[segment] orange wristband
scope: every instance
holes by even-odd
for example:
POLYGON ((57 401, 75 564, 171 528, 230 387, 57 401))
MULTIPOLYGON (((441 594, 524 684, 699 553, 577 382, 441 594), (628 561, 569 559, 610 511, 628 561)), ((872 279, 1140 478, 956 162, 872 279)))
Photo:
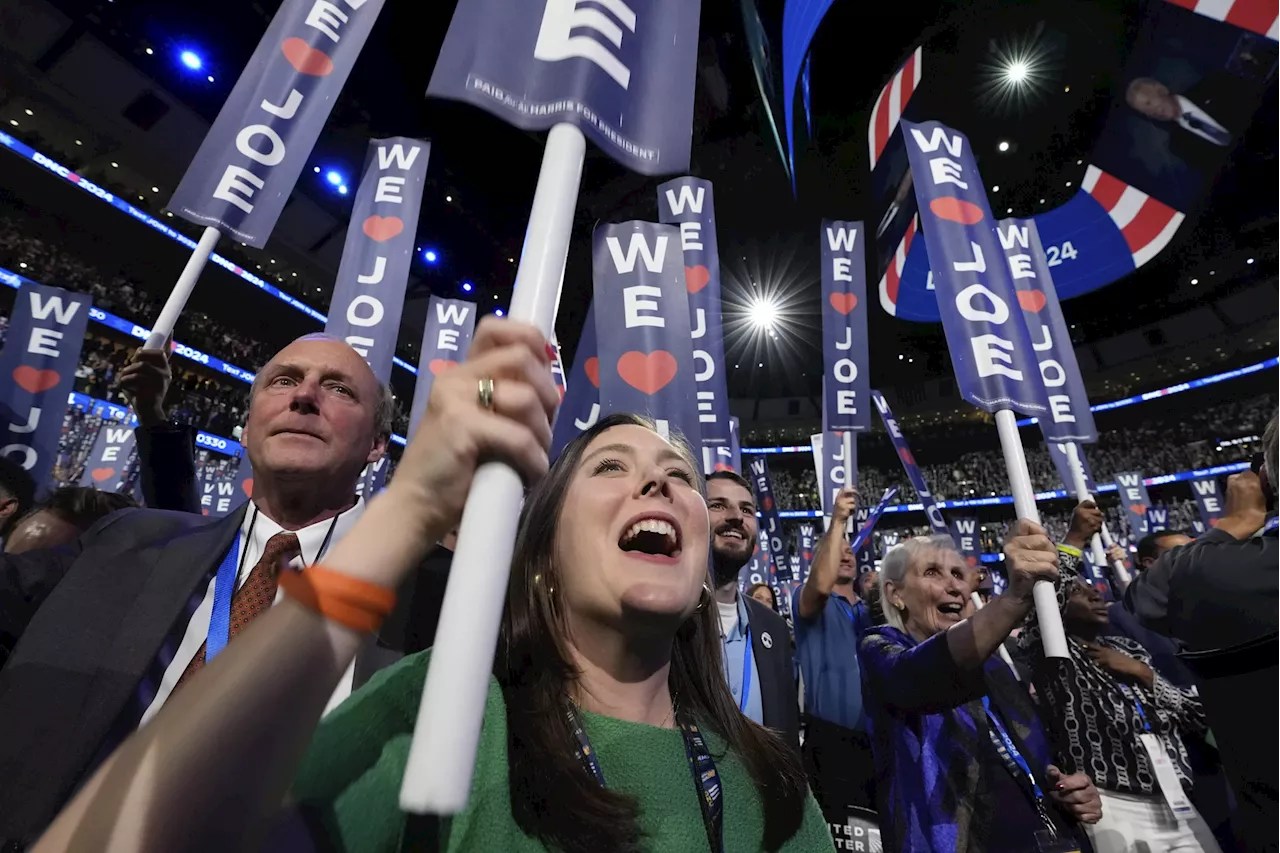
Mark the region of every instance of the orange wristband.
POLYGON ((394 608, 396 599, 395 591, 357 579, 344 573, 331 570, 317 564, 299 571, 285 570, 278 575, 279 585, 289 597, 330 620, 359 632, 372 633, 379 628, 383 620, 394 608))

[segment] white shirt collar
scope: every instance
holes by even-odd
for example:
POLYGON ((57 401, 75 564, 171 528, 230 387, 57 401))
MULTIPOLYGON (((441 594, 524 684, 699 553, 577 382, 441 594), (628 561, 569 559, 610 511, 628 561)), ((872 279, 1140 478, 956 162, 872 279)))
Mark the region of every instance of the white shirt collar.
MULTIPOLYGON (((293 532, 298 537, 303 564, 310 566, 323 556, 322 549, 327 551, 353 527, 365 510, 366 502, 361 495, 352 507, 335 517, 323 520, 293 532)), ((251 504, 242 522, 241 534, 246 537, 252 535, 252 542, 246 542, 246 550, 262 554, 268 540, 277 533, 286 532, 282 527, 257 509, 256 504, 251 504)))

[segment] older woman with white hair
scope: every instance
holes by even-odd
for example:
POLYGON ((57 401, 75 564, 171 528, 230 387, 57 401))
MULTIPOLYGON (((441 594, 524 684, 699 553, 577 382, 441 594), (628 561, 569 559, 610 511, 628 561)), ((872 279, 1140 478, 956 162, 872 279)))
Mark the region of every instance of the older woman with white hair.
POLYGON ((946 535, 910 539, 888 552, 881 565, 880 590, 887 625, 873 628, 861 642, 861 658, 874 724, 878 797, 884 850, 915 853, 1079 850, 1088 846, 1078 825, 1101 817, 1098 793, 1086 774, 1065 775, 1049 763, 1049 748, 1029 696, 994 653, 1013 628, 1021 624, 1033 607, 1032 586, 1037 580, 1056 580, 1058 555, 1040 526, 1019 520, 1005 541, 1008 590, 975 613, 969 600, 978 580, 946 535))

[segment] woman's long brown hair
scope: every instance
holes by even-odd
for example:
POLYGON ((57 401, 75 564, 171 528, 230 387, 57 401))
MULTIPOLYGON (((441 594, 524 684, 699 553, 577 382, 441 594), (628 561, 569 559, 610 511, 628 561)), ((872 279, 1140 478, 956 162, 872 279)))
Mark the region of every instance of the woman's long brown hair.
MULTIPOLYGON (((505 697, 509 735, 509 778, 513 815, 521 829, 550 847, 573 853, 641 850, 638 802, 628 795, 601 787, 580 761, 577 742, 568 721, 569 695, 578 675, 566 641, 567 627, 552 602, 559 575, 553 559, 556 532, 567 491, 585 450, 594 438, 614 426, 635 425, 657 431, 651 419, 618 413, 605 418, 571 442, 527 499, 515 548, 495 672, 505 697)), ((720 735, 747 768, 755 784, 764 814, 763 848, 773 852, 797 832, 802 820, 807 784, 798 755, 775 734, 745 717, 732 697, 723 674, 721 643, 712 607, 704 607, 680 626, 673 642, 669 680, 670 689, 679 699, 681 713, 720 735)), ((701 469, 684 440, 672 439, 695 473, 701 469)))

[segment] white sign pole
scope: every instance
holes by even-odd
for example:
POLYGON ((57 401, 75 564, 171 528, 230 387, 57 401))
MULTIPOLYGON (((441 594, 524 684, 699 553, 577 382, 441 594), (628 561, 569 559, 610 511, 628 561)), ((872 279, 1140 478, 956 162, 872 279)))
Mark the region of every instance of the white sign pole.
POLYGON ((187 302, 209 257, 221 235, 217 228, 208 225, 204 231, 167 299, 144 345, 144 349, 161 349, 168 338, 173 332, 175 325, 187 302))
MULTIPOLYGON (((1009 652, 1002 642, 998 647, 997 651, 1000 657, 1007 665, 1013 674, 1016 680, 1021 680, 1017 670, 1009 652)), ((980 596, 977 591, 971 592, 971 598, 976 610, 981 610, 984 606, 980 596)))
MULTIPOLYGON (((1017 416, 1012 410, 1004 409, 995 412, 995 421, 1014 500, 1017 517, 1040 524, 1040 519, 1017 425, 1017 416)), ((1069 654, 1065 634, 1053 584, 1047 581, 1037 581, 1033 588, 1034 601, 1044 649, 1045 657, 1067 658, 1069 654)))
MULTIPOLYGON (((853 488, 856 477, 856 469, 853 459, 853 431, 846 429, 842 435, 843 451, 845 463, 845 488, 853 488)), ((851 535, 854 533, 854 519, 852 514, 847 521, 846 532, 851 535)))
MULTIPOLYGON (((478 467, 464 510, 400 797, 401 808, 409 813, 453 815, 465 808, 470 790, 485 704, 504 603, 523 492, 522 478, 505 463, 491 462, 478 467)), ((585 140, 578 127, 563 123, 553 127, 548 136, 510 306, 510 318, 536 326, 549 341, 553 331, 585 155, 585 140)))
MULTIPOLYGON (((1094 500, 1094 496, 1088 492, 1081 456, 1081 451, 1076 442, 1065 442, 1064 447, 1073 478, 1073 486, 1078 501, 1094 500)), ((1101 533, 1094 535, 1091 543, 1095 565, 1101 566, 1106 564, 1105 548, 1111 547, 1114 543, 1104 522, 1101 533)), ((1132 579, 1122 561, 1113 561, 1112 566, 1117 578, 1126 587, 1132 579)))

